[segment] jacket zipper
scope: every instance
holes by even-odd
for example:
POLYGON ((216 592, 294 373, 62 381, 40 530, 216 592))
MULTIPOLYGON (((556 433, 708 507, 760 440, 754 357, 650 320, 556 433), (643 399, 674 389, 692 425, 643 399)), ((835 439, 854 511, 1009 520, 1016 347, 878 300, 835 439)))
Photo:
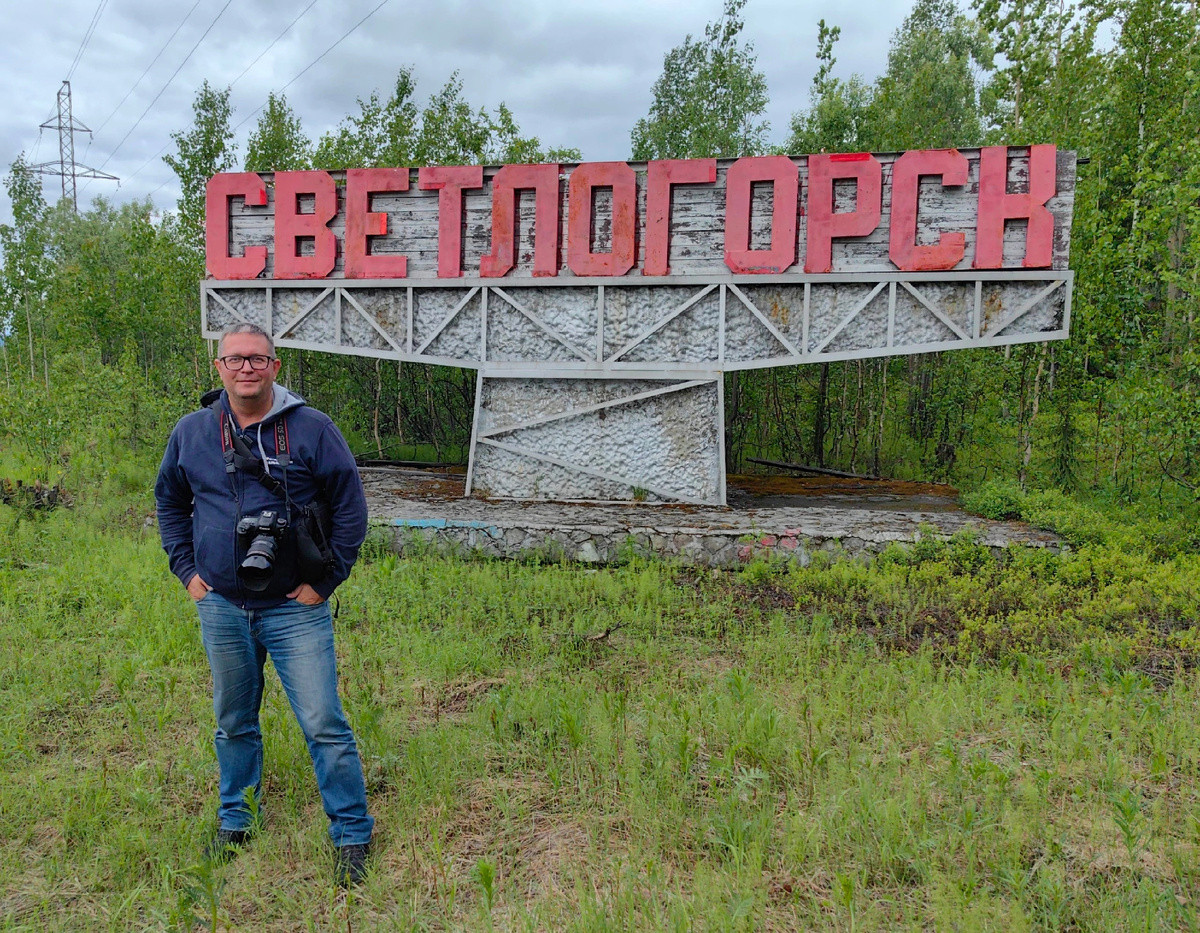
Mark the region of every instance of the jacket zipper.
MULTIPOLYGON (((235 518, 235 524, 232 534, 232 553, 234 554, 235 574, 236 585, 242 610, 246 609, 247 598, 241 582, 241 578, 237 574, 238 538, 237 526, 241 523, 244 487, 244 480, 239 470, 233 475, 237 478, 232 485, 234 497, 237 504, 235 518)), ((234 431, 238 428, 231 426, 234 431)))

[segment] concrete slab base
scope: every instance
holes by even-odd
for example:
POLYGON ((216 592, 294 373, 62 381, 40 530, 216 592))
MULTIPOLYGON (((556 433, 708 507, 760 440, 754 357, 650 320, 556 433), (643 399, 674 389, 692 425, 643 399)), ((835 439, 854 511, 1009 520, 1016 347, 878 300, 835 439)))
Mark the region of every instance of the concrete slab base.
POLYGON ((943 539, 971 528, 983 545, 997 549, 1013 544, 1059 549, 1061 539, 1021 523, 990 521, 961 511, 952 488, 925 484, 772 477, 729 477, 728 507, 536 502, 463 497, 464 476, 413 470, 362 467, 362 474, 372 520, 390 527, 395 549, 401 553, 416 548, 503 558, 543 558, 599 564, 626 560, 635 555, 664 557, 702 566, 733 567, 762 556, 808 563, 816 552, 826 552, 853 557, 878 553, 892 543, 911 544, 928 534, 943 539))

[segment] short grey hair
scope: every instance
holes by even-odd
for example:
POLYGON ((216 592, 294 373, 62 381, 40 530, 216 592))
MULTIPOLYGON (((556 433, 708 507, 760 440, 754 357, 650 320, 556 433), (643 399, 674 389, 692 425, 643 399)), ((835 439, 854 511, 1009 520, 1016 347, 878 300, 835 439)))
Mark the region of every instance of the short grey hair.
POLYGON ((269 353, 273 356, 275 352, 275 347, 271 335, 257 324, 245 322, 232 325, 224 330, 218 342, 218 356, 223 355, 223 342, 226 337, 237 334, 250 334, 260 336, 266 339, 269 349, 269 353))

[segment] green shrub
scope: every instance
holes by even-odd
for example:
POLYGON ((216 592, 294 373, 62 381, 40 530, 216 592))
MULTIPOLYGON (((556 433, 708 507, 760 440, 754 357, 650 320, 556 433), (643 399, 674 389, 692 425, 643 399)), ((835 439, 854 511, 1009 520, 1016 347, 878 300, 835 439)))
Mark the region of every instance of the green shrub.
POLYGON ((993 520, 1009 520, 1021 518, 1025 495, 1017 485, 1003 481, 990 481, 971 493, 964 494, 961 498, 962 504, 967 510, 993 520))

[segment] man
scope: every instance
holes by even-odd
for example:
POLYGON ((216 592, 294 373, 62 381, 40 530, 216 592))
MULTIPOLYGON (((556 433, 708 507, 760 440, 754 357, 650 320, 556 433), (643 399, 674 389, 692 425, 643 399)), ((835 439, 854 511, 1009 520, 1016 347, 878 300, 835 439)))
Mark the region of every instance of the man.
POLYGON ((262 743, 259 721, 266 657, 270 655, 309 748, 337 856, 338 883, 356 884, 364 878, 374 820, 367 812, 364 778, 355 740, 338 697, 332 621, 327 599, 348 576, 367 530, 366 500, 352 454, 333 421, 275 382, 280 367, 270 335, 253 324, 238 324, 222 335, 215 365, 224 387, 218 403, 180 419, 169 440, 155 487, 161 537, 172 571, 186 588, 199 613, 202 638, 212 673, 219 779, 219 827, 209 854, 222 859, 231 857, 255 829, 247 794, 261 795, 262 743), (329 507, 332 560, 321 578, 302 580, 294 532, 306 504, 322 498, 329 507), (264 533, 261 526, 244 528, 269 513, 287 520, 288 529, 264 533), (265 546, 275 554, 246 560, 248 548, 259 554, 265 546))

